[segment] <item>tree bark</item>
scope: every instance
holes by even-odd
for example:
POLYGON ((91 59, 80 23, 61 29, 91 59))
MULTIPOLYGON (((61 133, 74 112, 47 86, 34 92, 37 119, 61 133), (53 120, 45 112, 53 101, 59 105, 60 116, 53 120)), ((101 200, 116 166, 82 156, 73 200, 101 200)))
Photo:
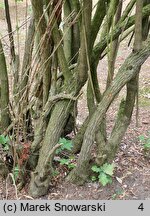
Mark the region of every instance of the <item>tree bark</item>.
POLYGON ((147 42, 141 51, 137 53, 131 53, 122 66, 119 70, 118 73, 114 79, 114 80, 110 86, 106 91, 102 99, 92 117, 89 123, 84 136, 82 147, 77 163, 77 167, 72 170, 69 175, 67 179, 73 183, 79 184, 79 185, 84 183, 88 177, 89 163, 91 156, 91 149, 93 145, 95 138, 95 134, 97 131, 108 108, 116 95, 122 88, 122 87, 134 77, 136 76, 138 72, 138 68, 142 65, 149 56, 150 54, 150 37, 147 42))
POLYGON ((0 133, 4 132, 4 130, 8 127, 10 123, 9 108, 9 89, 8 78, 6 62, 4 53, 1 40, 0 41, 0 101, 1 117, 1 129, 0 133))
POLYGON ((51 72, 50 67, 51 69, 50 60, 50 56, 52 47, 51 46, 50 37, 48 27, 50 28, 50 26, 47 26, 47 23, 44 15, 43 8, 43 2, 40 0, 32 0, 31 3, 32 3, 33 13, 35 20, 35 27, 38 32, 37 35, 39 38, 40 45, 39 43, 38 45, 38 49, 41 51, 39 52, 40 58, 40 63, 39 74, 42 74, 42 79, 43 83, 42 88, 43 86, 43 92, 42 90, 43 95, 42 100, 43 98, 43 106, 46 104, 48 97, 51 84, 51 72))
POLYGON ((34 197, 45 195, 47 191, 49 186, 50 180, 53 174, 53 169, 52 165, 53 155, 49 155, 49 153, 52 149, 58 142, 62 132, 64 126, 65 126, 69 113, 71 104, 70 101, 61 101, 57 103, 56 103, 47 127, 42 146, 40 150, 39 158, 38 163, 35 170, 32 174, 32 176, 29 189, 30 194, 34 197))
MULTIPOLYGON (((73 108, 74 101, 71 99, 65 100, 65 99, 57 102, 54 107, 51 113, 50 118, 43 141, 42 146, 40 150, 39 158, 37 166, 32 176, 30 186, 30 194, 35 197, 43 195, 47 192, 49 185, 49 181, 52 176, 53 170, 52 163, 53 155, 48 155, 49 153, 57 143, 60 137, 70 113, 73 108)), ((82 34, 81 52, 79 56, 77 67, 74 71, 74 77, 69 68, 66 60, 63 48, 61 45, 61 36, 56 22, 53 26, 52 34, 55 45, 58 49, 57 50, 58 60, 65 80, 64 85, 61 90, 61 92, 70 94, 73 96, 77 96, 79 93, 82 87, 85 83, 87 79, 87 73, 86 69, 89 43, 89 39, 90 35, 89 28, 91 23, 92 1, 84 0, 82 7, 86 10, 83 10, 82 19, 82 30, 83 36, 82 34), (80 77, 81 78, 79 82, 76 81, 80 77), (82 70, 77 70, 80 68, 82 70), (77 78, 75 76, 75 75, 79 77, 77 78), (86 65, 83 64, 86 63, 86 65), (90 17, 89 15, 90 12, 90 17)))
POLYGON ((64 8, 63 6, 64 12, 64 22, 65 20, 64 29, 64 51, 65 55, 68 65, 70 64, 70 61, 72 57, 72 32, 71 19, 72 21, 71 9, 70 2, 67 0, 66 0, 64 4, 64 8))

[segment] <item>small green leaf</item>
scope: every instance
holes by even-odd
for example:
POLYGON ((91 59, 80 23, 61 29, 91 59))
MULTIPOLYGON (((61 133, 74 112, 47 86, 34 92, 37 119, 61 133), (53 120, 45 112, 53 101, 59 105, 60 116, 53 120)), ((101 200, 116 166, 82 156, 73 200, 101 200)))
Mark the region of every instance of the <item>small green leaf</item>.
POLYGON ((150 142, 148 142, 144 145, 144 149, 150 149, 150 142))
POLYGON ((62 150, 63 149, 59 148, 56 150, 56 154, 59 154, 62 150))
POLYGON ((9 151, 9 145, 7 144, 6 143, 3 149, 5 151, 9 151))
POLYGON ((113 174, 113 173, 115 166, 114 164, 109 164, 105 163, 101 168, 105 174, 106 173, 108 175, 112 176, 113 174))
POLYGON ((113 182, 112 181, 111 177, 106 174, 102 172, 103 173, 100 173, 99 177, 98 175, 99 181, 103 186, 105 186, 108 184, 113 182))
POLYGON ((124 190, 122 189, 116 189, 116 194, 118 195, 122 195, 124 192, 124 190))
POLYGON ((59 159, 61 160, 59 161, 61 165, 68 165, 70 161, 68 160, 70 159, 61 158, 63 159, 59 159))
POLYGON ((60 138, 59 143, 60 144, 62 144, 61 149, 64 150, 65 149, 70 151, 73 145, 71 140, 68 140, 64 138, 60 138))
POLYGON ((69 169, 72 169, 76 167, 76 164, 72 163, 69 163, 68 166, 69 169))
POLYGON ((62 153, 61 152, 61 151, 66 150, 71 151, 71 150, 73 146, 72 141, 70 140, 68 140, 64 138, 60 138, 58 143, 61 144, 61 147, 56 150, 56 154, 62 153))
POLYGON ((97 165, 93 165, 91 169, 95 172, 98 173, 102 171, 102 169, 101 168, 96 166, 97 165))
POLYGON ((53 170, 52 176, 54 176, 54 177, 59 175, 59 171, 55 170, 54 172, 53 170))
POLYGON ((75 156, 74 155, 70 155, 69 158, 70 160, 74 160, 75 158, 75 156))
POLYGON ((2 135, 0 137, 0 144, 6 144, 8 140, 8 138, 2 135))
POLYGON ((140 135, 139 138, 140 141, 143 142, 145 141, 145 136, 144 135, 140 135))
POLYGON ((60 144, 64 144, 66 141, 66 139, 64 138, 60 138, 58 143, 60 144))
POLYGON ((3 147, 4 152, 5 151, 8 151, 10 146, 9 147, 9 143, 10 141, 8 136, 6 136, 6 137, 2 135, 0 135, 0 143, 3 147))
POLYGON ((112 197, 113 200, 115 200, 117 196, 117 194, 113 194, 112 197))
POLYGON ((65 149, 71 151, 72 145, 72 143, 68 142, 63 145, 63 149, 65 149))
POLYGON ((91 176, 91 180, 94 182, 97 180, 96 176, 91 176))

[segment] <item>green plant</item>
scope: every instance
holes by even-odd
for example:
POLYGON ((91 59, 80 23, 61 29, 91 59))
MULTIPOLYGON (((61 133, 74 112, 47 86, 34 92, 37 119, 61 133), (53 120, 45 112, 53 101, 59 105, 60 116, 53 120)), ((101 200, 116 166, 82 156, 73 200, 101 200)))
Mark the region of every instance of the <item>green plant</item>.
MULTIPOLYGON (((72 155, 65 155, 65 159, 64 157, 60 157, 60 154, 59 156, 54 158, 55 161, 58 161, 61 165, 65 165, 69 168, 67 169, 72 169, 76 166, 72 161, 76 158, 72 155)), ((65 138, 60 138, 59 142, 58 143, 62 145, 56 150, 56 155, 57 155, 63 152, 64 150, 71 151, 71 150, 73 146, 72 141, 65 138)))
POLYGON ((71 140, 68 140, 64 138, 60 138, 58 143, 61 144, 60 149, 59 147, 56 151, 56 154, 58 154, 62 152, 64 150, 72 151, 71 150, 73 145, 71 140))
POLYGON ((124 191, 123 189, 117 189, 113 195, 112 194, 112 198, 113 200, 117 199, 118 196, 123 195, 124 191))
POLYGON ((91 178, 92 182, 93 182, 97 181, 97 177, 95 176, 91 176, 91 178))
POLYGON ((140 135, 139 138, 140 142, 143 144, 143 148, 146 156, 150 156, 150 132, 149 132, 147 137, 143 135, 140 135))
POLYGON ((145 135, 140 135, 139 138, 140 141, 143 145, 144 150, 150 150, 150 133, 149 131, 148 137, 144 136, 145 135))
POLYGON ((55 177, 59 175, 61 173, 59 171, 55 170, 52 172, 52 176, 55 177))
POLYGON ((65 158, 61 158, 59 161, 61 165, 66 165, 69 169, 73 169, 73 168, 77 166, 73 163, 72 164, 72 160, 70 158, 66 159, 65 158))
POLYGON ((10 145, 10 140, 8 136, 5 137, 4 135, 0 135, 0 143, 2 146, 4 151, 9 151, 10 145))
MULTIPOLYGON (((98 174, 98 181, 104 186, 105 186, 110 183, 110 184, 112 183, 112 179, 113 173, 115 166, 114 164, 109 164, 105 163, 103 166, 99 167, 97 165, 93 165, 91 169, 92 169, 92 171, 98 174)), ((96 179, 96 177, 94 176, 92 176, 92 181, 95 181, 96 179)))

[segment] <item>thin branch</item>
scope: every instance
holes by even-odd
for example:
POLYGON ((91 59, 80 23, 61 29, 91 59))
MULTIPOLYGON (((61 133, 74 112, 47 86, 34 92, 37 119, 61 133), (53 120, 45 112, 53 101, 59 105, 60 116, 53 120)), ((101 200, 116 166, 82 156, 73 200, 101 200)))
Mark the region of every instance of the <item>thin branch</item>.
POLYGON ((10 51, 12 59, 12 61, 15 61, 15 51, 14 40, 13 36, 12 27, 10 15, 9 6, 8 0, 4 0, 5 6, 6 19, 8 28, 8 32, 10 43, 10 51))

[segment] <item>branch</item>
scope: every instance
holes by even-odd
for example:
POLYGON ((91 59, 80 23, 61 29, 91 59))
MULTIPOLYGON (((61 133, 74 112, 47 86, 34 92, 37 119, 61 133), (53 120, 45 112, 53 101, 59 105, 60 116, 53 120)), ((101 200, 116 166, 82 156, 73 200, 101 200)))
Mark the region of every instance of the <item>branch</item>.
POLYGON ((44 107, 42 117, 43 118, 45 119, 48 115, 49 114, 51 109, 57 101, 62 100, 71 100, 76 101, 80 95, 80 94, 76 97, 71 96, 73 95, 67 94, 58 94, 60 95, 51 96, 48 100, 44 107))
POLYGON ((94 43, 98 33, 103 20, 106 14, 105 3, 105 1, 103 0, 99 0, 97 4, 96 10, 94 16, 92 20, 91 27, 91 47, 93 47, 94 43))
POLYGON ((0 103, 1 119, 1 125, 2 129, 6 129, 9 125, 10 121, 8 105, 9 103, 9 88, 8 77, 8 73, 7 68, 5 55, 3 49, 2 43, 0 39, 0 103))
POLYGON ((64 51, 62 44, 62 39, 59 29, 58 31, 58 26, 56 20, 54 20, 53 23, 52 35, 56 49, 57 49, 58 61, 59 59, 60 66, 64 76, 66 83, 68 79, 69 80, 70 80, 72 76, 70 71, 68 67, 67 61, 65 56, 64 51))
MULTIPOLYGON (((110 42, 112 38, 114 41, 118 36, 119 35, 122 33, 122 29, 126 30, 131 27, 131 26, 135 24, 135 15, 134 15, 129 18, 127 24, 125 19, 122 23, 119 22, 114 29, 113 35, 110 34, 107 36, 100 42, 94 47, 92 56, 92 60, 93 62, 96 61, 98 62, 100 57, 102 53, 106 47, 107 46, 107 42, 110 42)), ((150 4, 146 6, 145 6, 142 11, 143 13, 143 18, 148 17, 146 16, 150 15, 150 4)))
POLYGON ((10 18, 9 5, 8 0, 4 0, 5 6, 5 10, 7 23, 9 36, 10 44, 10 49, 12 60, 15 61, 15 51, 14 40, 12 30, 11 19, 10 18))
POLYGON ((131 11, 136 1, 137 0, 131 0, 126 7, 124 11, 120 20, 120 23, 124 21, 127 17, 128 15, 131 11))
POLYGON ((82 21, 80 29, 81 29, 80 32, 81 43, 79 55, 78 60, 78 64, 76 69, 78 76, 78 83, 79 81, 80 85, 84 85, 88 77, 88 73, 87 72, 89 68, 88 67, 88 63, 87 61, 89 57, 90 47, 90 39, 91 33, 90 28, 91 30, 91 25, 92 7, 92 1, 90 0, 85 0, 83 1, 82 10, 82 21))

